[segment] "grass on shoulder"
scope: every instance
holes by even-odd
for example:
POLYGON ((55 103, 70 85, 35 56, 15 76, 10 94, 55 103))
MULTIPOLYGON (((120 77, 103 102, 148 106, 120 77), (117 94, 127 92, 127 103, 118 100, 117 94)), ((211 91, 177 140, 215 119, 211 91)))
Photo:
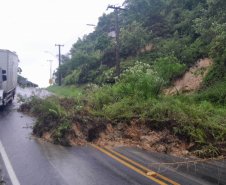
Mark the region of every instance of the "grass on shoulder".
POLYGON ((55 93, 56 95, 68 97, 76 97, 81 93, 84 91, 84 87, 87 85, 85 85, 78 87, 73 86, 75 85, 69 86, 59 86, 55 84, 55 85, 50 86, 46 88, 47 91, 55 93))

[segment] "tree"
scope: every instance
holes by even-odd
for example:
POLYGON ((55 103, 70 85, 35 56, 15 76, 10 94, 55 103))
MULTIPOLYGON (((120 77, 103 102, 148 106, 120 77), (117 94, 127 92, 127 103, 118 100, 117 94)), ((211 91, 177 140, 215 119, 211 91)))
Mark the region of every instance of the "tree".
POLYGON ((27 78, 24 77, 20 75, 18 75, 17 78, 17 83, 19 83, 21 81, 27 81, 27 78))
POLYGON ((133 23, 125 28, 121 29, 120 37, 121 45, 121 53, 123 56, 136 55, 139 50, 145 47, 149 41, 151 36, 151 33, 153 32, 148 32, 147 28, 142 28, 142 25, 139 23, 135 21, 133 23))
POLYGON ((22 69, 19 67, 18 66, 17 71, 20 75, 22 73, 22 69))
POLYGON ((133 23, 131 22, 136 21, 144 24, 145 25, 151 24, 157 20, 161 20, 162 16, 161 14, 167 4, 165 0, 126 0, 124 3, 125 7, 126 5, 126 11, 122 14, 127 17, 128 23, 133 23))

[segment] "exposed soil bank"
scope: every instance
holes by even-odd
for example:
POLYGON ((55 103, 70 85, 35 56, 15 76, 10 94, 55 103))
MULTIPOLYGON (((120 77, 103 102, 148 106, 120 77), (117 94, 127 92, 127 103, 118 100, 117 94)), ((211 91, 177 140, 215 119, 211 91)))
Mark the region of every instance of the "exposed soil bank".
MULTIPOLYGON (((52 143, 66 146, 83 145, 89 143, 93 143, 102 146, 132 146, 141 148, 147 150, 151 150, 162 153, 166 153, 178 156, 190 155, 194 150, 199 157, 216 157, 220 155, 226 155, 226 142, 219 142, 212 133, 208 129, 204 129, 200 125, 208 119, 203 115, 200 119, 193 109, 184 110, 179 107, 182 105, 175 101, 170 101, 166 104, 159 104, 163 107, 170 107, 174 112, 168 110, 160 109, 163 113, 163 117, 166 117, 168 121, 156 121, 154 117, 145 114, 146 118, 139 119, 134 117, 124 120, 119 117, 116 124, 104 119, 102 117, 93 115, 90 107, 93 107, 94 103, 86 100, 78 100, 74 98, 66 98, 52 97, 44 100, 37 98, 20 105, 20 111, 38 118, 33 130, 34 135, 52 143), (192 125, 193 132, 187 130, 183 131, 184 126, 181 123, 181 117, 187 120, 185 127, 192 125), (175 109, 169 105, 173 103, 180 108, 175 109), (178 128, 179 131, 174 131, 178 128), (197 141, 193 144, 192 141, 197 141), (174 133, 181 133, 176 135, 174 133), (187 133, 188 135, 182 133, 187 133)), ((178 91, 188 91, 197 89, 212 63, 212 59, 206 58, 198 60, 194 66, 180 78, 174 80, 174 89, 166 89, 166 94, 174 94, 178 91)), ((206 113, 210 114, 213 110, 208 107, 210 111, 206 113)), ((204 108, 197 110, 203 113, 204 108)), ((153 45, 149 45, 150 49, 153 45)), ((136 115, 136 110, 133 115, 136 115)))
MULTIPOLYGON (((174 135, 173 127, 179 127, 179 124, 172 120, 170 121, 160 121, 152 120, 148 118, 140 120, 140 119, 125 120, 114 124, 111 122, 97 117, 90 113, 88 108, 81 111, 70 118, 71 123, 70 123, 69 127, 64 128, 60 122, 63 118, 58 118, 44 117, 36 123, 33 129, 34 135, 47 141, 56 144, 67 146, 85 145, 89 143, 93 143, 101 147, 108 146, 129 146, 138 147, 146 150, 150 150, 162 153, 166 153, 177 156, 184 156, 189 154, 190 157, 196 155, 191 152, 202 148, 196 144, 191 142, 189 137, 185 135, 174 135)), ((214 147, 217 147, 221 155, 226 155, 226 142, 216 143, 211 142, 214 147)), ((25 113, 31 115, 31 106, 28 104, 22 104, 19 110, 25 113)), ((209 157, 215 157, 209 152, 202 152, 200 153, 195 153, 200 157, 204 158, 209 157)), ((66 102, 68 106, 67 105, 68 110, 75 102, 69 99, 65 99, 61 104, 66 102)), ((33 111, 32 115, 38 118, 40 116, 37 111, 35 115, 33 111)))
POLYGON ((146 150, 150 150, 162 153, 166 153, 178 156, 182 156, 188 154, 189 150, 193 145, 188 143, 187 139, 180 139, 176 136, 172 134, 169 130, 165 128, 161 131, 155 129, 151 129, 148 124, 142 124, 136 123, 132 120, 131 124, 119 124, 113 127, 111 125, 107 125, 107 129, 104 131, 99 133, 99 137, 92 142, 102 147, 107 146, 131 146, 141 148, 146 150))
POLYGON ((212 64, 212 59, 208 58, 203 58, 205 59, 199 59, 195 64, 195 65, 190 68, 181 78, 177 78, 172 81, 172 82, 174 85, 174 87, 165 90, 166 94, 176 94, 178 90, 178 92, 185 91, 183 92, 188 92, 196 89, 199 88, 200 84, 203 80, 203 78, 207 73, 209 69, 209 68, 212 64))
POLYGON ((62 144, 68 146, 87 145, 85 144, 91 143, 95 144, 101 147, 108 146, 112 147, 115 146, 131 146, 141 148, 146 150, 150 150, 162 153, 166 153, 177 156, 183 156, 189 153, 189 151, 192 151, 194 144, 189 142, 189 140, 185 137, 175 136, 172 130, 176 123, 164 122, 157 122, 153 120, 148 120, 144 123, 138 120, 128 121, 122 122, 124 123, 113 124, 107 121, 100 120, 92 118, 94 117, 87 112, 77 117, 73 118, 72 128, 69 130, 65 130, 61 137, 57 139, 62 141, 60 143, 56 142, 56 139, 54 135, 54 129, 49 129, 48 125, 35 125, 33 131, 34 135, 54 144, 62 144))
MULTIPOLYGON (((72 128, 75 133, 68 133, 65 137, 68 141, 70 146, 85 145, 89 143, 93 143, 101 147, 108 146, 112 147, 117 146, 131 146, 141 148, 146 150, 150 150, 162 153, 166 153, 178 156, 182 156, 187 154, 194 145, 193 143, 189 143, 186 139, 180 139, 176 136, 170 133, 169 129, 163 129, 163 131, 151 130, 147 125, 143 124, 138 124, 131 126, 121 123, 113 127, 110 123, 106 124, 98 124, 94 127, 88 129, 90 125, 83 126, 85 125, 78 122, 72 124, 72 128)), ((42 134, 41 138, 49 142, 55 143, 51 137, 53 132, 49 131, 51 132, 46 132, 42 134)))

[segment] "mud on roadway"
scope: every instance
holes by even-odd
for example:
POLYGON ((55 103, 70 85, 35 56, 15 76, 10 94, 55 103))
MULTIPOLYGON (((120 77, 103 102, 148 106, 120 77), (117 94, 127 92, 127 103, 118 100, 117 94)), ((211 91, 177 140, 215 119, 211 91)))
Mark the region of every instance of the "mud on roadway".
MULTIPOLYGON (((86 109, 81 111, 73 117, 71 119, 71 129, 67 129, 62 132, 60 137, 56 138, 56 127, 51 126, 54 120, 43 120, 41 125, 36 123, 33 128, 33 132, 34 136, 41 138, 46 141, 56 144, 60 144, 65 146, 69 146, 86 145, 89 143, 95 144, 101 147, 110 146, 108 147, 121 146, 129 146, 141 148, 146 150, 150 150, 155 151, 161 153, 165 153, 170 154, 176 156, 185 156, 189 154, 190 157, 195 157, 196 155, 190 153, 195 149, 195 144, 189 141, 188 137, 180 135, 174 135, 173 129, 176 125, 176 123, 168 121, 164 121, 146 120, 135 119, 129 120, 122 120, 116 123, 113 123, 102 118, 98 118, 90 113, 89 107, 86 109)), ((24 113, 35 117, 38 119, 38 114, 31 111, 32 107, 28 104, 22 104, 19 110, 24 113)), ((74 102, 70 102, 71 104, 74 102)))

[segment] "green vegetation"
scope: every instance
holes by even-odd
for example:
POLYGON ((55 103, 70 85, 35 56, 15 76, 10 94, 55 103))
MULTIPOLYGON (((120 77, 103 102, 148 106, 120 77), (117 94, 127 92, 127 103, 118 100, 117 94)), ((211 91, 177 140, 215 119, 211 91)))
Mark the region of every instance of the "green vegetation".
POLYGON ((77 97, 79 94, 83 93, 83 88, 85 87, 84 85, 79 87, 75 87, 74 85, 68 86, 59 86, 55 84, 55 85, 50 86, 45 89, 47 90, 56 94, 56 95, 70 97, 77 97))
POLYGON ((21 82, 19 81, 24 81, 28 79, 26 78, 25 78, 22 76, 18 74, 17 79, 17 83, 21 82))
POLYGON ((22 103, 20 106, 19 110, 25 113, 36 117, 37 119, 35 123, 33 128, 33 132, 36 136, 40 137, 49 132, 51 136, 51 140, 54 144, 58 144, 66 146, 71 146, 70 139, 73 140, 79 138, 79 140, 83 140, 88 139, 92 140, 95 136, 95 134, 89 132, 89 129, 93 127, 93 125, 103 125, 103 121, 99 120, 98 118, 94 118, 89 109, 84 106, 86 103, 79 95, 76 99, 74 98, 51 95, 43 89, 34 89, 30 97, 24 96, 18 93, 18 102, 22 103), (78 123, 79 125, 80 132, 75 133, 75 130, 72 129, 72 124, 76 125, 74 124, 78 123))
POLYGON ((17 70, 18 74, 17 79, 17 83, 21 82, 19 81, 24 81, 28 79, 26 77, 25 79, 22 75, 21 77, 22 70, 19 66, 17 70))
POLYGON ((158 123, 165 122, 165 125, 156 125, 156 129, 162 129, 166 127, 171 130, 174 134, 182 135, 190 141, 188 142, 195 142, 198 148, 202 148, 197 154, 203 157, 212 156, 216 156, 224 152, 226 136, 226 114, 225 99, 226 85, 224 81, 212 87, 200 94, 187 95, 178 94, 174 96, 169 95, 166 97, 160 94, 159 85, 164 83, 163 79, 159 78, 155 72, 148 73, 148 78, 145 78, 148 72, 140 72, 138 79, 137 77, 138 73, 131 70, 134 67, 127 71, 127 74, 123 73, 120 81, 113 85, 105 85, 101 87, 94 86, 93 90, 89 92, 89 106, 92 107, 93 111, 96 115, 104 117, 116 123, 128 120, 132 120, 136 119, 141 120, 147 124, 151 119, 158 123), (200 152, 208 148, 209 153, 203 152, 200 152))
MULTIPOLYGON (((126 69, 124 66, 131 67, 137 61, 151 65, 165 61, 169 61, 175 64, 185 65, 181 72, 192 66, 197 59, 204 57, 209 57, 214 58, 214 65, 218 65, 216 73, 225 73, 226 66, 225 62, 226 36, 225 27, 226 17, 224 13, 226 6, 223 0, 145 0, 138 1, 132 0, 126 0, 124 4, 127 11, 120 11, 119 16, 120 23, 120 51, 122 71, 126 69), (145 47, 151 44, 153 45, 151 50, 145 47)), ((107 38, 107 30, 115 24, 115 20, 114 13, 102 15, 94 32, 79 39, 73 46, 70 51, 72 58, 63 55, 63 63, 58 70, 56 76, 60 70, 64 79, 63 82, 67 85, 71 85, 87 83, 95 83, 100 85, 103 83, 114 83, 115 81, 110 81, 106 78, 105 73, 110 70, 115 74, 115 46, 114 39, 107 38)), ((168 71, 173 74, 166 76, 167 80, 177 75, 171 67, 168 71)))
MULTIPOLYGON (((27 106, 34 106, 35 112, 43 115, 34 127, 42 129, 36 125, 50 124, 55 130, 53 136, 56 143, 65 143, 60 141, 66 130, 70 130, 72 117, 80 111, 87 111, 94 116, 116 123, 125 123, 129 120, 136 120, 146 124, 151 124, 153 129, 161 130, 165 127, 175 134, 190 142, 195 142, 195 154, 205 157, 222 155, 226 154, 226 75, 226 16, 225 11, 226 7, 225 0, 125 0, 125 7, 128 11, 120 11, 119 17, 120 21, 120 40, 121 74, 120 78, 116 77, 115 62, 115 45, 114 40, 110 40, 102 30, 108 30, 115 22, 114 13, 102 15, 94 32, 79 39, 70 50, 71 58, 63 55, 63 63, 55 74, 62 73, 64 85, 71 86, 70 88, 51 86, 46 89, 60 95, 73 97, 74 105, 69 106, 70 110, 65 111, 66 106, 61 104, 63 99, 55 96, 45 100, 33 99, 27 102, 27 106), (171 85, 171 81, 185 72, 199 59, 207 57, 213 58, 213 64, 204 79, 199 89, 190 95, 177 94, 165 96, 163 89, 171 85), (74 87, 89 83, 83 97, 78 96, 82 89, 74 87), (48 122, 49 118, 53 118, 57 121, 48 122), (152 45, 151 50, 146 47, 152 45)), ((195 75, 203 74, 205 69, 200 69, 195 75)), ((36 129, 37 133, 44 131, 36 129)), ((66 97, 64 101, 70 101, 66 97)))
POLYGON ((55 144, 61 144, 66 146, 70 145, 68 141, 64 136, 71 133, 71 122, 72 122, 71 118, 75 114, 75 110, 74 108, 76 104, 76 100, 72 98, 59 98, 53 95, 49 96, 44 99, 40 97, 37 93, 33 92, 33 95, 28 98, 23 96, 19 95, 19 102, 25 103, 21 105, 20 110, 25 112, 29 110, 34 116, 38 116, 39 118, 35 125, 33 129, 34 134, 35 134, 41 137, 46 132, 53 130, 52 136, 55 144))

